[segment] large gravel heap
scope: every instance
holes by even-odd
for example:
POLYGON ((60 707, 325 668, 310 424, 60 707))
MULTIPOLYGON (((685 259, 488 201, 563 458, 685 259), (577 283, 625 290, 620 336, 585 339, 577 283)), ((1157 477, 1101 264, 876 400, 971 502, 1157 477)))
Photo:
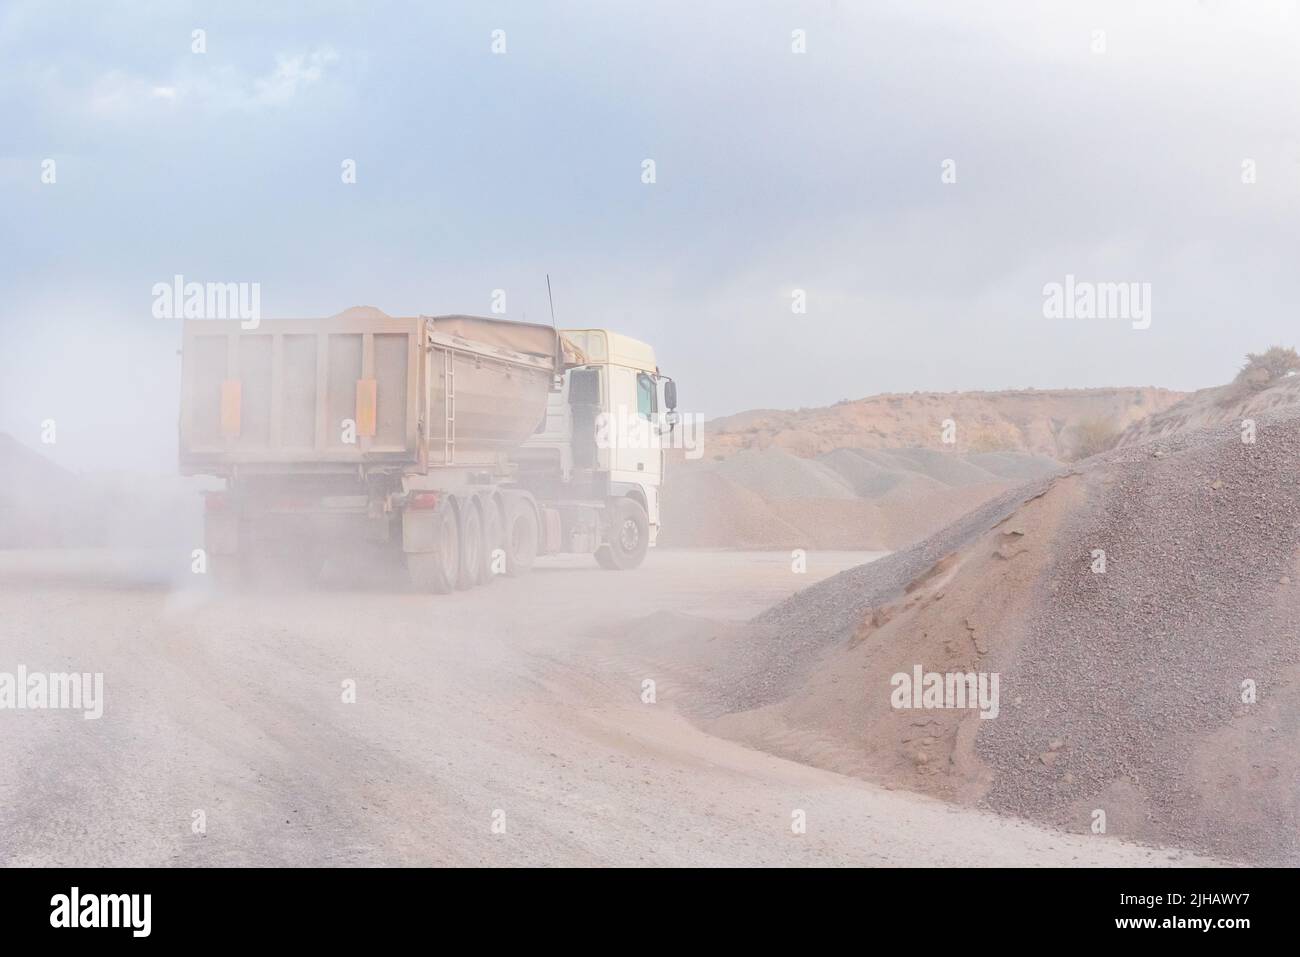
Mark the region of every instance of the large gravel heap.
POLYGON ((1259 416, 1253 444, 1244 442, 1238 421, 1173 435, 1113 451, 1001 495, 920 544, 807 589, 755 621, 729 689, 730 730, 761 745, 855 773, 1087 832, 1102 810, 1108 833, 1204 850, 1231 860, 1300 862, 1300 526, 1300 412, 1291 407, 1259 416), (1001 674, 1001 712, 991 721, 968 713, 894 713, 886 701, 888 674, 911 662, 936 670, 968 667, 1001 674), (1094 571, 1097 549, 1105 551, 1105 572, 1094 571))
POLYGON ((809 458, 775 447, 741 451, 720 461, 675 464, 669 471, 664 497, 665 544, 709 547, 894 549, 916 541, 1007 488, 1057 469, 1057 462, 1041 456, 1013 451, 961 454, 946 450, 919 448, 879 449, 840 448, 809 458))
POLYGON ((1300 415, 1293 409, 1257 420, 1256 442, 1243 443, 1239 423, 1178 435, 1119 451, 1090 468, 1088 506, 1072 513, 1059 537, 1055 561, 1045 575, 1018 659, 1005 665, 1008 685, 1021 703, 980 731, 977 751, 997 774, 986 799, 996 809, 1047 819, 1067 820, 1080 800, 1105 810, 1110 801, 1146 818, 1124 821, 1136 832, 1250 859, 1294 859, 1300 851, 1300 794, 1296 740, 1300 687, 1297 683, 1300 525, 1300 415), (1092 572, 1094 548, 1106 550, 1106 573, 1092 572), (1255 685, 1257 702, 1243 703, 1243 681, 1255 685))

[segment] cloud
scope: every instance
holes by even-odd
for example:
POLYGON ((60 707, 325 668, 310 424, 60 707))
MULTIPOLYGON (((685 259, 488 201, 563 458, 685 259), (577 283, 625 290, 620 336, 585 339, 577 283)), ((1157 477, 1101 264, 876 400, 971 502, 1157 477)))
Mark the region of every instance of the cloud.
POLYGON ((321 83, 330 68, 340 62, 340 55, 329 45, 306 52, 276 54, 274 67, 262 75, 250 77, 244 72, 231 66, 221 66, 209 71, 204 69, 206 55, 195 55, 196 65, 178 65, 165 81, 116 69, 99 74, 78 97, 93 116, 104 118, 122 119, 154 109, 159 105, 220 112, 255 112, 289 105, 308 89, 321 83))
POLYGON ((301 88, 310 86, 320 81, 328 68, 339 60, 338 54, 330 47, 323 47, 306 54, 300 53, 292 56, 278 55, 276 68, 267 76, 260 78, 253 83, 252 103, 257 106, 283 104, 293 99, 301 88))

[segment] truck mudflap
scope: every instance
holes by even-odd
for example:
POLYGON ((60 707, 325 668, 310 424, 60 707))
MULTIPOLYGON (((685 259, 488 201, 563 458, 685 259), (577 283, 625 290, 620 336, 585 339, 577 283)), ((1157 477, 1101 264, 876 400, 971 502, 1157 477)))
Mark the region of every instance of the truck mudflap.
POLYGON ((440 529, 442 525, 441 509, 452 507, 448 498, 433 504, 417 507, 408 506, 402 510, 402 550, 407 553, 429 553, 438 550, 440 529))

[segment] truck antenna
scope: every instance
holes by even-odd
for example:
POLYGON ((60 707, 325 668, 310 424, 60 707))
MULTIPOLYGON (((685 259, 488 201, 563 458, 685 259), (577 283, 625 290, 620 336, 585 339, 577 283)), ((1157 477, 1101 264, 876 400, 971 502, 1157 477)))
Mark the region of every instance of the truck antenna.
POLYGON ((550 305, 550 310, 553 327, 557 329, 551 285, 549 274, 547 272, 546 277, 548 293, 548 301, 550 305))

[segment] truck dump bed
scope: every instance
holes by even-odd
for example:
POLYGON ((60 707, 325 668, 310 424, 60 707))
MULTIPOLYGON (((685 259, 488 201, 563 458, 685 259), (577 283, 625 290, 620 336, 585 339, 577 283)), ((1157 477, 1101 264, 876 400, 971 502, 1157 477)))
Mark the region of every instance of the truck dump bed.
POLYGON ((238 321, 188 320, 184 328, 180 438, 180 465, 186 474, 229 474, 233 471, 353 470, 359 465, 421 471, 446 466, 487 466, 525 441, 544 416, 549 392, 564 356, 556 332, 549 327, 467 316, 392 318, 374 309, 356 308, 327 319, 271 320, 245 330, 238 321))

